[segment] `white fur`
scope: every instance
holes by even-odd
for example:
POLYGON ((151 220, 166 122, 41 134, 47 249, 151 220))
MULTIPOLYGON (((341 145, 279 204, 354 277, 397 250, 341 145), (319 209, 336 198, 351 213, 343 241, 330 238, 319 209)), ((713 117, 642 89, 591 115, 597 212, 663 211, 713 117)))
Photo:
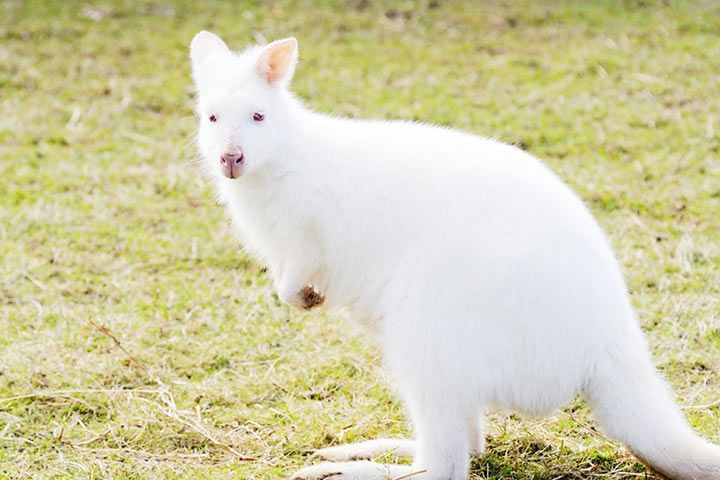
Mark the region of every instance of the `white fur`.
MULTIPOLYGON (((672 479, 720 479, 720 449, 699 438, 688 426, 663 381, 658 376, 632 310, 618 264, 602 231, 580 199, 536 158, 512 146, 454 130, 407 122, 347 120, 311 112, 288 92, 297 52, 295 41, 285 41, 279 64, 288 72, 279 81, 267 82, 267 65, 256 66, 274 44, 233 54, 216 36, 203 31, 193 40, 191 57, 198 93, 199 149, 220 195, 247 247, 269 268, 281 299, 300 306, 299 289, 310 283, 325 296, 325 307, 343 307, 378 340, 414 423, 418 447, 412 469, 425 472, 411 478, 460 480, 467 478, 468 451, 482 449, 482 412, 491 409, 513 410, 532 415, 544 415, 562 406, 578 392, 584 392, 607 433, 625 442, 639 458, 672 479), (240 147, 246 155, 243 175, 230 181, 220 174, 219 156, 227 146, 240 147), (257 110, 266 115, 263 123, 251 120, 257 110), (211 113, 219 118, 214 124, 206 120, 211 113)), ((347 477, 374 478, 378 464, 329 463, 347 477)))
POLYGON ((367 441, 325 448, 316 451, 315 455, 327 460, 338 461, 359 460, 363 460, 375 458, 383 456, 402 458, 412 458, 416 453, 416 442, 410 440, 396 439, 376 439, 367 441))
POLYGON ((331 462, 324 462, 304 468, 297 472, 292 476, 292 480, 386 480, 411 479, 420 478, 423 472, 414 470, 410 465, 394 465, 396 464, 385 465, 363 460, 358 461, 333 463, 331 462))

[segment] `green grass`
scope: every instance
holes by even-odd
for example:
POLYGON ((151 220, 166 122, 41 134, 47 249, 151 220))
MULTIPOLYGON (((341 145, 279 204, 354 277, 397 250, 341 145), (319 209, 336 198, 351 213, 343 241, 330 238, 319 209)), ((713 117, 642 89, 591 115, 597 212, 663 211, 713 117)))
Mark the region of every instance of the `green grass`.
MULTIPOLYGON (((669 378, 694 427, 707 438, 720 442, 720 81, 720 7, 717 2, 496 2, 480 4, 438 1, 402 2, 391 7, 375 1, 239 3, 178 1, 56 2, 0 0, 0 476, 4 478, 279 478, 308 463, 311 450, 339 442, 410 433, 406 417, 381 370, 378 351, 336 317, 300 314, 279 303, 263 270, 238 251, 209 187, 193 168, 193 102, 186 47, 196 30, 211 29, 239 48, 261 35, 268 39, 294 34, 300 41, 302 59, 293 88, 315 109, 362 117, 400 117, 450 125, 519 144, 543 159, 585 198, 611 238, 626 273, 633 300, 660 369, 669 378)), ((488 455, 473 460, 472 478, 517 479, 644 478, 645 470, 623 448, 600 435, 582 400, 546 420, 528 420, 499 415, 492 417, 488 455)))

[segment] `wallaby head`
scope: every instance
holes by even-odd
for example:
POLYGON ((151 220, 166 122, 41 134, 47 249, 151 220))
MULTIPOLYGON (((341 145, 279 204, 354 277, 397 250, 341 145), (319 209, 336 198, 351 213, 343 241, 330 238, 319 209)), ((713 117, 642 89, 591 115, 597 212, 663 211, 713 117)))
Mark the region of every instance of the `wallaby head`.
POLYGON ((191 42, 190 53, 194 80, 198 95, 197 113, 200 121, 198 140, 199 150, 203 158, 205 169, 218 179, 234 179, 261 174, 269 169, 280 169, 277 163, 282 158, 281 151, 286 143, 284 139, 289 130, 291 99, 288 89, 297 61, 298 49, 297 42, 293 37, 276 41, 261 47, 254 47, 240 53, 232 52, 221 39, 212 33, 203 31, 197 34, 191 42))

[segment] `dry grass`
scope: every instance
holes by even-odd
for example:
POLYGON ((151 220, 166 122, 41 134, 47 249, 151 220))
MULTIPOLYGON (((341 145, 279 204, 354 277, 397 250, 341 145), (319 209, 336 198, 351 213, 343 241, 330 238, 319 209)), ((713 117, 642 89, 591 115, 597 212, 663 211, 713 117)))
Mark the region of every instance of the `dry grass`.
MULTIPOLYGON (((313 107, 347 115, 414 118, 472 130, 520 144, 543 158, 583 195, 608 232, 625 267, 634 302, 660 368, 671 381, 695 428, 708 438, 720 442, 720 253, 717 241, 720 222, 720 63, 720 8, 716 2, 527 2, 405 2, 391 7, 380 2, 275 2, 271 5, 151 1, 59 2, 0 0, 0 402, 0 476, 14 478, 277 478, 308 462, 312 449, 339 442, 410 433, 403 411, 384 378, 377 351, 338 319, 292 311, 278 302, 263 271, 235 250, 220 210, 192 165, 192 96, 186 46, 197 29, 214 29, 235 45, 292 34, 300 39, 302 62, 294 85, 313 107)), ((504 415, 492 418, 488 455, 473 461, 473 478, 522 479, 653 478, 633 458, 598 432, 584 404, 579 399, 552 418, 532 421, 504 415)))

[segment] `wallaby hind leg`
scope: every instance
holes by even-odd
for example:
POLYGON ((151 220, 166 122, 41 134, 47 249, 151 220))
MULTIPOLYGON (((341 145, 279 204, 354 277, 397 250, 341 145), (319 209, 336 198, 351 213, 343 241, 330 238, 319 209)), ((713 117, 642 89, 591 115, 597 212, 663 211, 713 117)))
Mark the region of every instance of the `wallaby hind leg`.
POLYGON ((327 460, 338 462, 339 461, 366 460, 380 457, 391 458, 413 458, 416 452, 416 442, 412 440, 385 438, 366 441, 335 446, 321 449, 315 452, 315 455, 327 460))
POLYGON ((325 462, 306 467, 295 473, 290 479, 294 480, 396 480, 400 478, 407 479, 415 479, 413 468, 408 465, 382 464, 369 461, 355 461, 353 462, 342 462, 338 463, 330 462, 325 462))

